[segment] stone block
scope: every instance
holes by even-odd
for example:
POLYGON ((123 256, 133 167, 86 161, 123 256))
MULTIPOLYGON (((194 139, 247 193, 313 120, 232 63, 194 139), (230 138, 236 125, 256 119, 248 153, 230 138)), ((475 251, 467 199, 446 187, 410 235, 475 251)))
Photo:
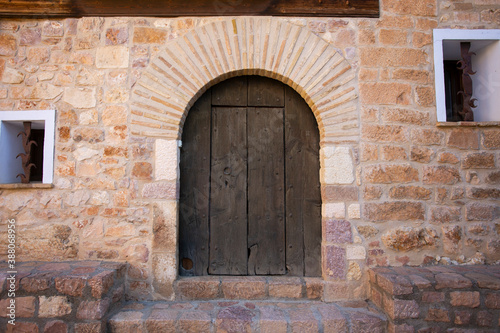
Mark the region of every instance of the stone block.
POLYGON ((456 310, 455 312, 454 310, 455 316, 454 323, 460 325, 468 325, 470 322, 472 315, 471 311, 469 310, 456 310))
POLYGON ((341 244, 348 243, 352 243, 352 238, 351 223, 345 220, 335 220, 327 219, 324 223, 325 228, 323 232, 326 241, 329 242, 341 244))
POLYGON ((6 333, 36 333, 40 332, 37 323, 29 322, 25 322, 17 320, 16 321, 16 325, 7 325, 6 333))
MULTIPOLYGON (((363 47, 360 50, 360 64, 364 67, 381 67, 385 68, 390 67, 414 67, 419 65, 423 65, 427 63, 427 55, 425 51, 418 49, 407 48, 363 47)), ((411 87, 404 85, 404 91, 411 94, 411 87), (409 92, 405 90, 410 89, 409 92)), ((394 87, 387 84, 383 86, 378 86, 379 88, 388 89, 394 87)), ((410 96, 406 96, 405 98, 410 98, 410 96)), ((394 98, 398 98, 397 94, 394 98)))
POLYGON ((364 172, 364 181, 368 183, 382 184, 395 183, 404 183, 418 181, 419 177, 418 170, 414 168, 410 165, 406 164, 396 165, 376 165, 366 166, 364 172))
POLYGON ((38 316, 42 318, 46 318, 61 317, 70 314, 72 311, 72 305, 69 300, 66 296, 53 296, 49 297, 43 296, 39 296, 39 307, 38 316))
POLYGON ((469 221, 475 220, 480 221, 491 221, 496 219, 500 217, 500 207, 497 205, 492 205, 477 203, 471 203, 466 206, 466 219, 469 221))
POLYGON ((238 277, 234 278, 228 277, 222 277, 221 289, 225 299, 262 299, 266 297, 266 282, 265 278, 261 277, 238 277))
POLYGON ((187 312, 182 312, 178 321, 178 325, 179 329, 183 332, 189 333, 206 332, 210 332, 212 327, 211 316, 207 312, 201 311, 191 311, 187 312))
POLYGON ((65 322, 57 320, 53 320, 55 321, 50 321, 45 324, 43 333, 67 333, 68 331, 68 326, 65 322))
POLYGON ((306 295, 308 299, 322 299, 324 286, 324 282, 322 278, 306 278, 308 277, 304 278, 306 286, 306 295))
POLYGON ((294 299, 302 297, 302 282, 300 278, 290 277, 273 277, 269 282, 268 286, 269 296, 279 298, 289 298, 294 299))
POLYGON ((369 220, 378 222, 391 221, 395 221, 424 220, 425 216, 425 205, 419 202, 412 202, 394 201, 396 202, 372 203, 366 203, 364 209, 364 217, 369 220))
POLYGON ((360 219, 361 217, 361 211, 360 204, 350 204, 348 207, 348 218, 351 219, 360 219))
POLYGON ((470 168, 478 169, 482 169, 495 168, 495 155, 491 153, 482 152, 484 153, 467 153, 462 156, 462 161, 461 165, 463 169, 472 169, 470 168))
POLYGON ((250 309, 239 306, 229 306, 219 311, 216 316, 216 331, 225 332, 251 332, 251 327, 253 319, 256 315, 255 312, 250 309))
POLYGON ((500 309, 500 293, 498 292, 494 293, 487 293, 485 297, 485 304, 487 308, 492 309, 500 309))
POLYGON ((24 79, 25 75, 21 72, 15 69, 9 67, 5 67, 3 71, 2 80, 3 83, 8 84, 18 84, 24 81, 24 79))
POLYGON ((77 318, 83 320, 99 320, 103 318, 107 313, 109 309, 111 303, 110 299, 106 298, 106 299, 95 301, 82 301, 78 307, 77 314, 77 318))
POLYGON ((109 321, 109 326, 112 332, 118 332, 129 333, 142 332, 144 328, 143 313, 138 311, 122 311, 112 317, 109 321))
POLYGON ((95 107, 97 103, 96 96, 96 88, 86 88, 70 87, 66 87, 64 91, 63 101, 70 104, 76 108, 91 108, 95 107))
POLYGON ((437 184, 438 185, 453 185, 461 181, 460 172, 455 168, 447 166, 423 166, 423 183, 427 185, 437 184))
POLYGON ((128 47, 124 46, 108 46, 97 48, 96 55, 96 68, 128 68, 129 64, 129 51, 128 47))
POLYGON ((453 223, 461 221, 461 207, 449 206, 435 206, 431 208, 431 214, 430 223, 436 223, 440 224, 445 223, 453 223))
POLYGON ((450 322, 450 315, 448 310, 447 309, 432 307, 430 308, 429 308, 425 319, 426 321, 439 322, 450 322))
POLYGON ((168 33, 166 30, 146 27, 135 27, 134 31, 133 42, 140 44, 163 44, 167 41, 168 37, 168 33))
POLYGON ((289 311, 290 321, 290 325, 293 332, 318 332, 318 321, 310 309, 294 309, 289 311))
POLYGON ((335 218, 340 219, 345 218, 345 203, 323 203, 322 208, 322 217, 325 218, 335 218))
POLYGON ((345 249, 332 245, 322 246, 322 252, 323 272, 327 277, 339 279, 344 279, 346 272, 346 256, 345 249))
POLYGON ((379 316, 375 314, 365 310, 354 310, 348 309, 347 311, 350 318, 351 325, 350 332, 361 332, 382 333, 386 333, 386 320, 379 316))
POLYGON ((179 155, 178 143, 177 140, 169 140, 157 139, 155 142, 155 181, 164 180, 175 181, 178 177, 179 155))
POLYGON ((346 247, 346 259, 349 260, 365 260, 366 258, 366 250, 364 246, 358 245, 350 245, 346 247))
POLYGON ((437 290, 447 288, 456 289, 471 288, 472 284, 471 280, 466 278, 459 274, 451 273, 442 273, 435 276, 436 281, 436 285, 435 287, 437 290))
POLYGON ((500 131, 497 129, 491 129, 489 130, 484 130, 482 134, 482 145, 487 149, 496 149, 500 148, 500 131))
POLYGON ((401 227, 401 228, 389 230, 386 234, 382 236, 382 240, 385 246, 386 246, 399 251, 409 251, 415 249, 420 249, 426 246, 433 246, 436 242, 437 234, 434 229, 425 228, 421 228, 401 227))
POLYGON ((178 310, 162 309, 153 309, 152 313, 149 316, 145 323, 146 328, 148 332, 154 333, 169 332, 176 332, 176 323, 179 312, 178 310))
POLYGON ((406 300, 392 299, 385 296, 383 302, 385 311, 392 320, 399 319, 415 319, 419 318, 420 314, 420 309, 418 303, 414 300, 406 300))
POLYGON ((450 299, 450 304, 453 306, 461 307, 459 306, 473 308, 479 307, 480 303, 480 296, 479 292, 475 291, 458 291, 456 292, 451 292, 450 295, 451 301, 450 299))
POLYGON ((347 186, 329 185, 325 185, 321 187, 322 192, 322 196, 323 200, 327 202, 344 201, 358 201, 358 187, 354 186, 347 186))
POLYGON ((463 128, 453 129, 450 133, 447 140, 446 145, 450 147, 454 147, 462 149, 479 149, 479 134, 476 130, 463 128))
POLYGON ((110 271, 104 271, 94 276, 88 280, 88 284, 91 288, 92 295, 94 298, 101 299, 109 290, 113 286, 114 280, 114 271, 108 270, 110 271))
POLYGON ((430 199, 432 194, 432 190, 424 187, 416 186, 397 186, 391 188, 389 192, 389 196, 394 199, 399 199, 399 200, 403 199, 420 200, 426 200, 430 199))
POLYGON ((403 143, 408 142, 408 133, 407 129, 403 126, 393 125, 382 125, 368 124, 364 124, 362 128, 361 135, 362 138, 368 141, 377 143, 384 142, 403 143))
POLYGON ((14 56, 16 52, 17 48, 17 44, 15 36, 9 33, 0 33, 0 55, 3 56, 14 56))
POLYGON ((46 290, 50 288, 52 279, 58 274, 54 272, 45 272, 41 273, 32 274, 22 279, 20 284, 21 284, 22 289, 30 293, 34 293, 46 290))
POLYGON ((154 183, 145 184, 142 191, 142 197, 150 199, 155 199, 178 200, 178 187, 176 183, 170 182, 160 182, 154 183))
POLYGON ((279 333, 277 332, 286 333, 287 331, 287 325, 288 325, 286 317, 283 312, 283 311, 275 307, 270 306, 268 307, 260 307, 260 314, 261 312, 259 324, 261 332, 274 333, 279 333))
POLYGON ((323 157, 322 170, 322 179, 325 184, 352 184, 354 181, 354 166, 349 147, 334 147, 328 146, 321 149, 321 156, 323 157))
POLYGON ((422 294, 422 302, 427 303, 435 303, 444 302, 445 300, 445 294, 442 292, 427 291, 422 294))
POLYGON ((410 281, 405 277, 400 275, 383 273, 377 275, 377 282, 380 287, 391 295, 405 295, 413 293, 413 287, 410 281))
POLYGON ((55 287, 60 293, 65 294, 71 296, 82 296, 84 287, 86 286, 86 279, 79 277, 57 277, 55 280, 55 287))
POLYGON ((173 287, 172 289, 173 282, 177 277, 178 268, 177 265, 176 253, 175 252, 171 253, 153 253, 152 260, 152 268, 155 279, 153 282, 153 286, 158 293, 167 298, 171 298, 173 295, 173 287))

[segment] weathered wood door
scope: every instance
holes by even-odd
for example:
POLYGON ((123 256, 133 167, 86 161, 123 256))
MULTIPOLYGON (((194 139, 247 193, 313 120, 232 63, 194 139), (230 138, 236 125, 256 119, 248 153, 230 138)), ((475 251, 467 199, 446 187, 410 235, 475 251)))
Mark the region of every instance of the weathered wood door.
POLYGON ((319 175, 319 133, 313 114, 305 102, 294 90, 278 81, 257 76, 242 76, 225 81, 208 90, 191 109, 185 123, 183 132, 180 168, 181 172, 179 246, 181 275, 274 275, 319 276, 321 257, 321 205, 319 175))

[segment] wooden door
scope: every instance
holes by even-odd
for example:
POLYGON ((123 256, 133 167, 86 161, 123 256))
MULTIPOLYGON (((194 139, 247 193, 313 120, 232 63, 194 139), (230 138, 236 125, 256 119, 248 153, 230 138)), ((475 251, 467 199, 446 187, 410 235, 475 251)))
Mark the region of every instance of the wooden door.
POLYGON ((290 88, 277 81, 257 76, 244 76, 225 81, 207 91, 197 102, 190 111, 184 127, 181 157, 180 222, 179 231, 180 275, 274 275, 319 276, 321 257, 321 206, 319 176, 319 133, 313 114, 301 97, 290 88))

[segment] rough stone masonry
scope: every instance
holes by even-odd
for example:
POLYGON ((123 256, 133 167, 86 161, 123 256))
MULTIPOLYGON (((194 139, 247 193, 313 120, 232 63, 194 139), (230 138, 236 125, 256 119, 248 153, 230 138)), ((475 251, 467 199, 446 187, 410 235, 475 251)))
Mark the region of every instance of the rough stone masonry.
POLYGON ((366 298, 368 267, 460 263, 496 263, 500 258, 500 122, 438 125, 436 120, 432 36, 432 28, 498 29, 500 25, 500 4, 493 0, 381 0, 381 18, 305 18, 245 17, 164 18, 96 17, 57 19, 1 19, 0 24, 0 111, 56 109, 56 133, 53 189, 10 189, 0 185, 0 251, 3 259, 7 252, 6 220, 14 218, 17 224, 18 260, 110 260, 130 263, 126 280, 126 293, 130 299, 171 298, 177 274, 178 170, 180 136, 189 108, 204 90, 228 77, 245 74, 265 75, 282 81, 298 91, 314 112, 320 129, 323 238, 321 259, 326 300, 366 298))

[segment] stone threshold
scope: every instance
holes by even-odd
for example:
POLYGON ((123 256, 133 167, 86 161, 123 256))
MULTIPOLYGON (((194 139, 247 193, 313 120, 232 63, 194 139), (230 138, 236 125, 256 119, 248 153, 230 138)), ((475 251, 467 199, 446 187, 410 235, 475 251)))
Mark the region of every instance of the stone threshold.
POLYGON ((163 332, 256 332, 267 333, 304 332, 359 333, 363 332, 378 333, 386 332, 387 323, 385 317, 376 311, 369 303, 359 302, 357 307, 345 307, 338 303, 326 303, 308 300, 290 301, 221 300, 219 301, 188 301, 166 302, 143 302, 129 303, 111 317, 107 326, 109 333, 130 332, 158 333, 163 332))
POLYGON ((459 122, 437 122, 436 125, 438 127, 500 127, 500 123, 499 121, 495 121, 475 122, 468 122, 463 121, 459 122))
POLYGON ((174 287, 176 300, 204 300, 227 299, 231 300, 238 299, 250 299, 254 300, 259 299, 298 299, 319 300, 323 300, 324 280, 318 277, 297 277, 275 276, 198 276, 196 277, 181 277, 174 283, 174 287))

